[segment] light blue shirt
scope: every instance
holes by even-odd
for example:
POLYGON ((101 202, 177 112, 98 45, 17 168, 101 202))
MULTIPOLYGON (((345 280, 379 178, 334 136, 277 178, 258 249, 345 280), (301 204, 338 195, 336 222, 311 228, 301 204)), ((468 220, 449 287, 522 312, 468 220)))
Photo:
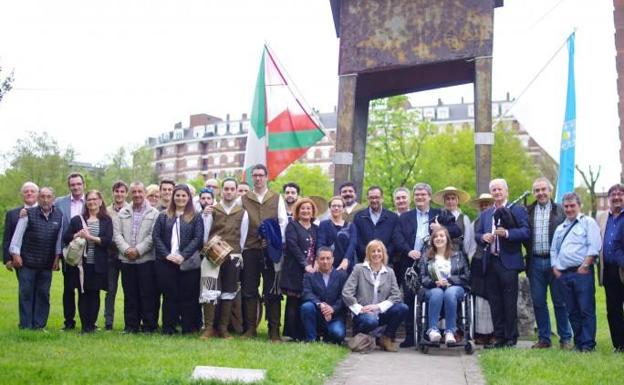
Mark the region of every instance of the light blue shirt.
POLYGON ((424 239, 428 236, 429 232, 429 218, 428 211, 421 211, 417 209, 416 211, 417 221, 417 229, 414 246, 414 250, 421 251, 423 245, 424 239))
POLYGON ((382 208, 378 213, 376 213, 371 209, 369 207, 369 213, 372 221, 375 226, 379 220, 382 212, 382 208))
POLYGON ((554 233, 553 240, 550 251, 551 259, 551 266, 559 270, 563 270, 581 265, 586 257, 591 256, 597 256, 600 251, 602 243, 599 226, 593 218, 580 214, 577 218, 578 222, 569 232, 565 239, 563 238, 568 229, 575 222, 566 218, 564 222, 558 226, 554 233))

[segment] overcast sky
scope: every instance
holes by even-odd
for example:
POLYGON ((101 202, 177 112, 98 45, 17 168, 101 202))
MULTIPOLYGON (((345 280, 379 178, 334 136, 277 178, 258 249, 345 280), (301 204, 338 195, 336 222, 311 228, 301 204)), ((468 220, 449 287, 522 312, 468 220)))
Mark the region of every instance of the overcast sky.
MULTIPOLYGON (((189 114, 206 113, 222 117, 229 112, 234 119, 249 111, 263 42, 268 42, 308 103, 322 111, 333 110, 337 99, 338 40, 335 35, 329 2, 322 0, 233 0, 223 1, 191 0, 183 1, 145 0, 71 1, 19 0, 0 4, 0 64, 4 69, 2 75, 15 68, 15 87, 0 104, 0 151, 6 152, 25 131, 47 131, 64 146, 71 144, 77 151, 79 161, 101 162, 120 145, 143 143, 146 138, 170 130, 178 120, 187 126, 189 114)), ((584 167, 601 165, 603 170, 599 185, 601 189, 617 181, 620 173, 613 14, 612 2, 605 0, 505 0, 505 7, 495 10, 495 29, 493 99, 503 99, 507 91, 516 98, 576 27, 577 163, 584 167)), ((557 160, 564 113, 567 66, 567 52, 564 47, 521 98, 512 112, 536 140, 557 160)), ((472 99, 472 85, 411 95, 414 104, 433 104, 440 98, 449 104, 472 99)))

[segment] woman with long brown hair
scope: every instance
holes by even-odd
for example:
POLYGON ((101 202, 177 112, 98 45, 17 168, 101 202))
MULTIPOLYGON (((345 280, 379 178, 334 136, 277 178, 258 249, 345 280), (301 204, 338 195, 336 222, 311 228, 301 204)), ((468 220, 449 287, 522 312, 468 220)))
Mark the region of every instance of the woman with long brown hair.
POLYGON ((82 214, 76 216, 71 219, 69 226, 64 235, 64 242, 68 243, 77 238, 82 238, 86 240, 86 247, 82 263, 83 278, 78 277, 77 287, 79 288, 78 309, 83 333, 90 333, 96 330, 95 326, 100 306, 100 290, 107 290, 108 247, 113 239, 113 227, 112 220, 108 214, 101 193, 96 190, 90 190, 85 196, 85 203, 82 214))
POLYGON ((470 273, 469 266, 466 256, 460 251, 454 251, 448 230, 443 227, 432 231, 431 237, 431 247, 428 251, 426 259, 420 264, 420 274, 422 285, 426 290, 426 300, 428 304, 428 337, 431 342, 439 342, 442 337, 438 326, 441 310, 444 305, 445 333, 445 340, 447 344, 456 342, 455 338, 457 310, 457 305, 469 287, 470 273))
POLYGON ((200 271, 198 267, 188 270, 181 269, 181 265, 201 248, 203 240, 203 222, 201 216, 195 213, 190 190, 185 184, 179 184, 174 187, 171 200, 167 210, 161 213, 157 219, 152 233, 155 251, 155 268, 158 287, 163 295, 162 310, 162 334, 175 334, 178 317, 181 319, 182 333, 190 333, 198 330, 197 313, 198 306, 200 271))

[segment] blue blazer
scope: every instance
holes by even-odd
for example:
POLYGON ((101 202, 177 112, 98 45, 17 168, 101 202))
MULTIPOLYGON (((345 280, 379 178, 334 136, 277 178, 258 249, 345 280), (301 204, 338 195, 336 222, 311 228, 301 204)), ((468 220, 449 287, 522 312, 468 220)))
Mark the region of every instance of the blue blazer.
POLYGON ((3 240, 3 261, 6 265, 6 263, 12 260, 12 258, 9 252, 10 243, 11 243, 19 217, 19 213, 24 206, 19 207, 15 208, 8 211, 5 216, 3 240))
MULTIPOLYGON (((54 206, 62 213, 63 217, 62 230, 64 235, 69 227, 71 218, 70 216, 71 212, 71 195, 72 194, 57 198, 54 203, 54 206)), ((63 246, 67 245, 67 243, 63 241, 63 246)))
MULTIPOLYGON (((518 228, 507 229, 509 238, 500 238, 500 256, 502 264, 506 269, 519 271, 524 269, 524 261, 522 253, 522 243, 530 240, 531 234, 528 222, 528 215, 526 209, 522 206, 518 205, 514 205, 510 210, 518 225, 518 228)), ((484 271, 487 267, 487 260, 492 257, 488 244, 482 241, 482 235, 492 232, 492 220, 494 211, 494 207, 490 207, 481 213, 478 225, 475 229, 475 239, 479 247, 486 248, 483 258, 484 271)))
POLYGON ((383 242, 387 249, 389 258, 394 254, 395 249, 400 250, 400 247, 404 242, 401 232, 397 231, 399 223, 399 217, 394 213, 386 209, 382 209, 380 217, 376 225, 372 221, 368 207, 357 213, 354 217, 353 223, 356 227, 357 231, 357 240, 356 244, 357 262, 359 263, 364 260, 366 246, 372 240, 377 239, 383 242))
MULTIPOLYGON (((412 250, 415 243, 418 225, 417 216, 417 209, 415 208, 403 214, 399 218, 399 228, 402 235, 403 243, 400 250, 403 257, 408 258, 407 254, 412 250)), ((463 235, 461 230, 455 222, 454 217, 451 219, 449 215, 450 222, 438 221, 442 226, 446 227, 449 232, 450 237, 453 239, 463 235)), ((429 219, 429 223, 433 222, 437 216, 442 215, 442 210, 438 208, 430 208, 428 212, 429 219)), ((432 232, 428 229, 429 234, 432 232)))
POLYGON ((355 253, 357 234, 355 226, 346 222, 345 221, 345 226, 349 226, 349 243, 345 247, 336 243, 338 231, 331 220, 327 219, 320 222, 318 229, 317 247, 331 247, 334 251, 334 268, 338 267, 345 257, 349 262, 349 270, 351 270, 355 263, 355 253))
POLYGON ((345 313, 345 307, 342 298, 342 290, 347 279, 346 271, 333 269, 330 275, 327 287, 326 287, 321 273, 319 272, 304 274, 302 302, 310 301, 317 305, 322 302, 332 306, 334 313, 332 319, 339 317, 344 317, 345 313))

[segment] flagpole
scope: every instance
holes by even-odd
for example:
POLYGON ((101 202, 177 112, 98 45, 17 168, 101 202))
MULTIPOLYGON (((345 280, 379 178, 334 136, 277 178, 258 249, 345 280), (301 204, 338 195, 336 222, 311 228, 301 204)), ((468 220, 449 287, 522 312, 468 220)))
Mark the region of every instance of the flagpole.
MULTIPOLYGON (((563 48, 568 44, 569 35, 561 44, 556 50, 553 54, 530 81, 520 93, 514 100, 509 108, 505 111, 500 116, 492 126, 493 129, 505 118, 509 117, 509 112, 515 107, 518 102, 522 97, 541 75, 547 68, 563 48)), ((573 31, 574 35, 577 31, 576 26, 573 31)))
POLYGON ((265 41, 264 45, 267 52, 273 61, 277 63, 280 74, 288 86, 296 91, 295 99, 302 109, 309 115, 313 115, 318 126, 325 136, 330 142, 331 144, 335 145, 335 141, 331 137, 326 130, 317 112, 313 108, 309 108, 310 104, 309 104, 292 79, 281 62, 276 56, 266 41, 265 41), (302 98, 302 101, 298 100, 302 98), (303 105, 301 105, 303 100, 303 105))

